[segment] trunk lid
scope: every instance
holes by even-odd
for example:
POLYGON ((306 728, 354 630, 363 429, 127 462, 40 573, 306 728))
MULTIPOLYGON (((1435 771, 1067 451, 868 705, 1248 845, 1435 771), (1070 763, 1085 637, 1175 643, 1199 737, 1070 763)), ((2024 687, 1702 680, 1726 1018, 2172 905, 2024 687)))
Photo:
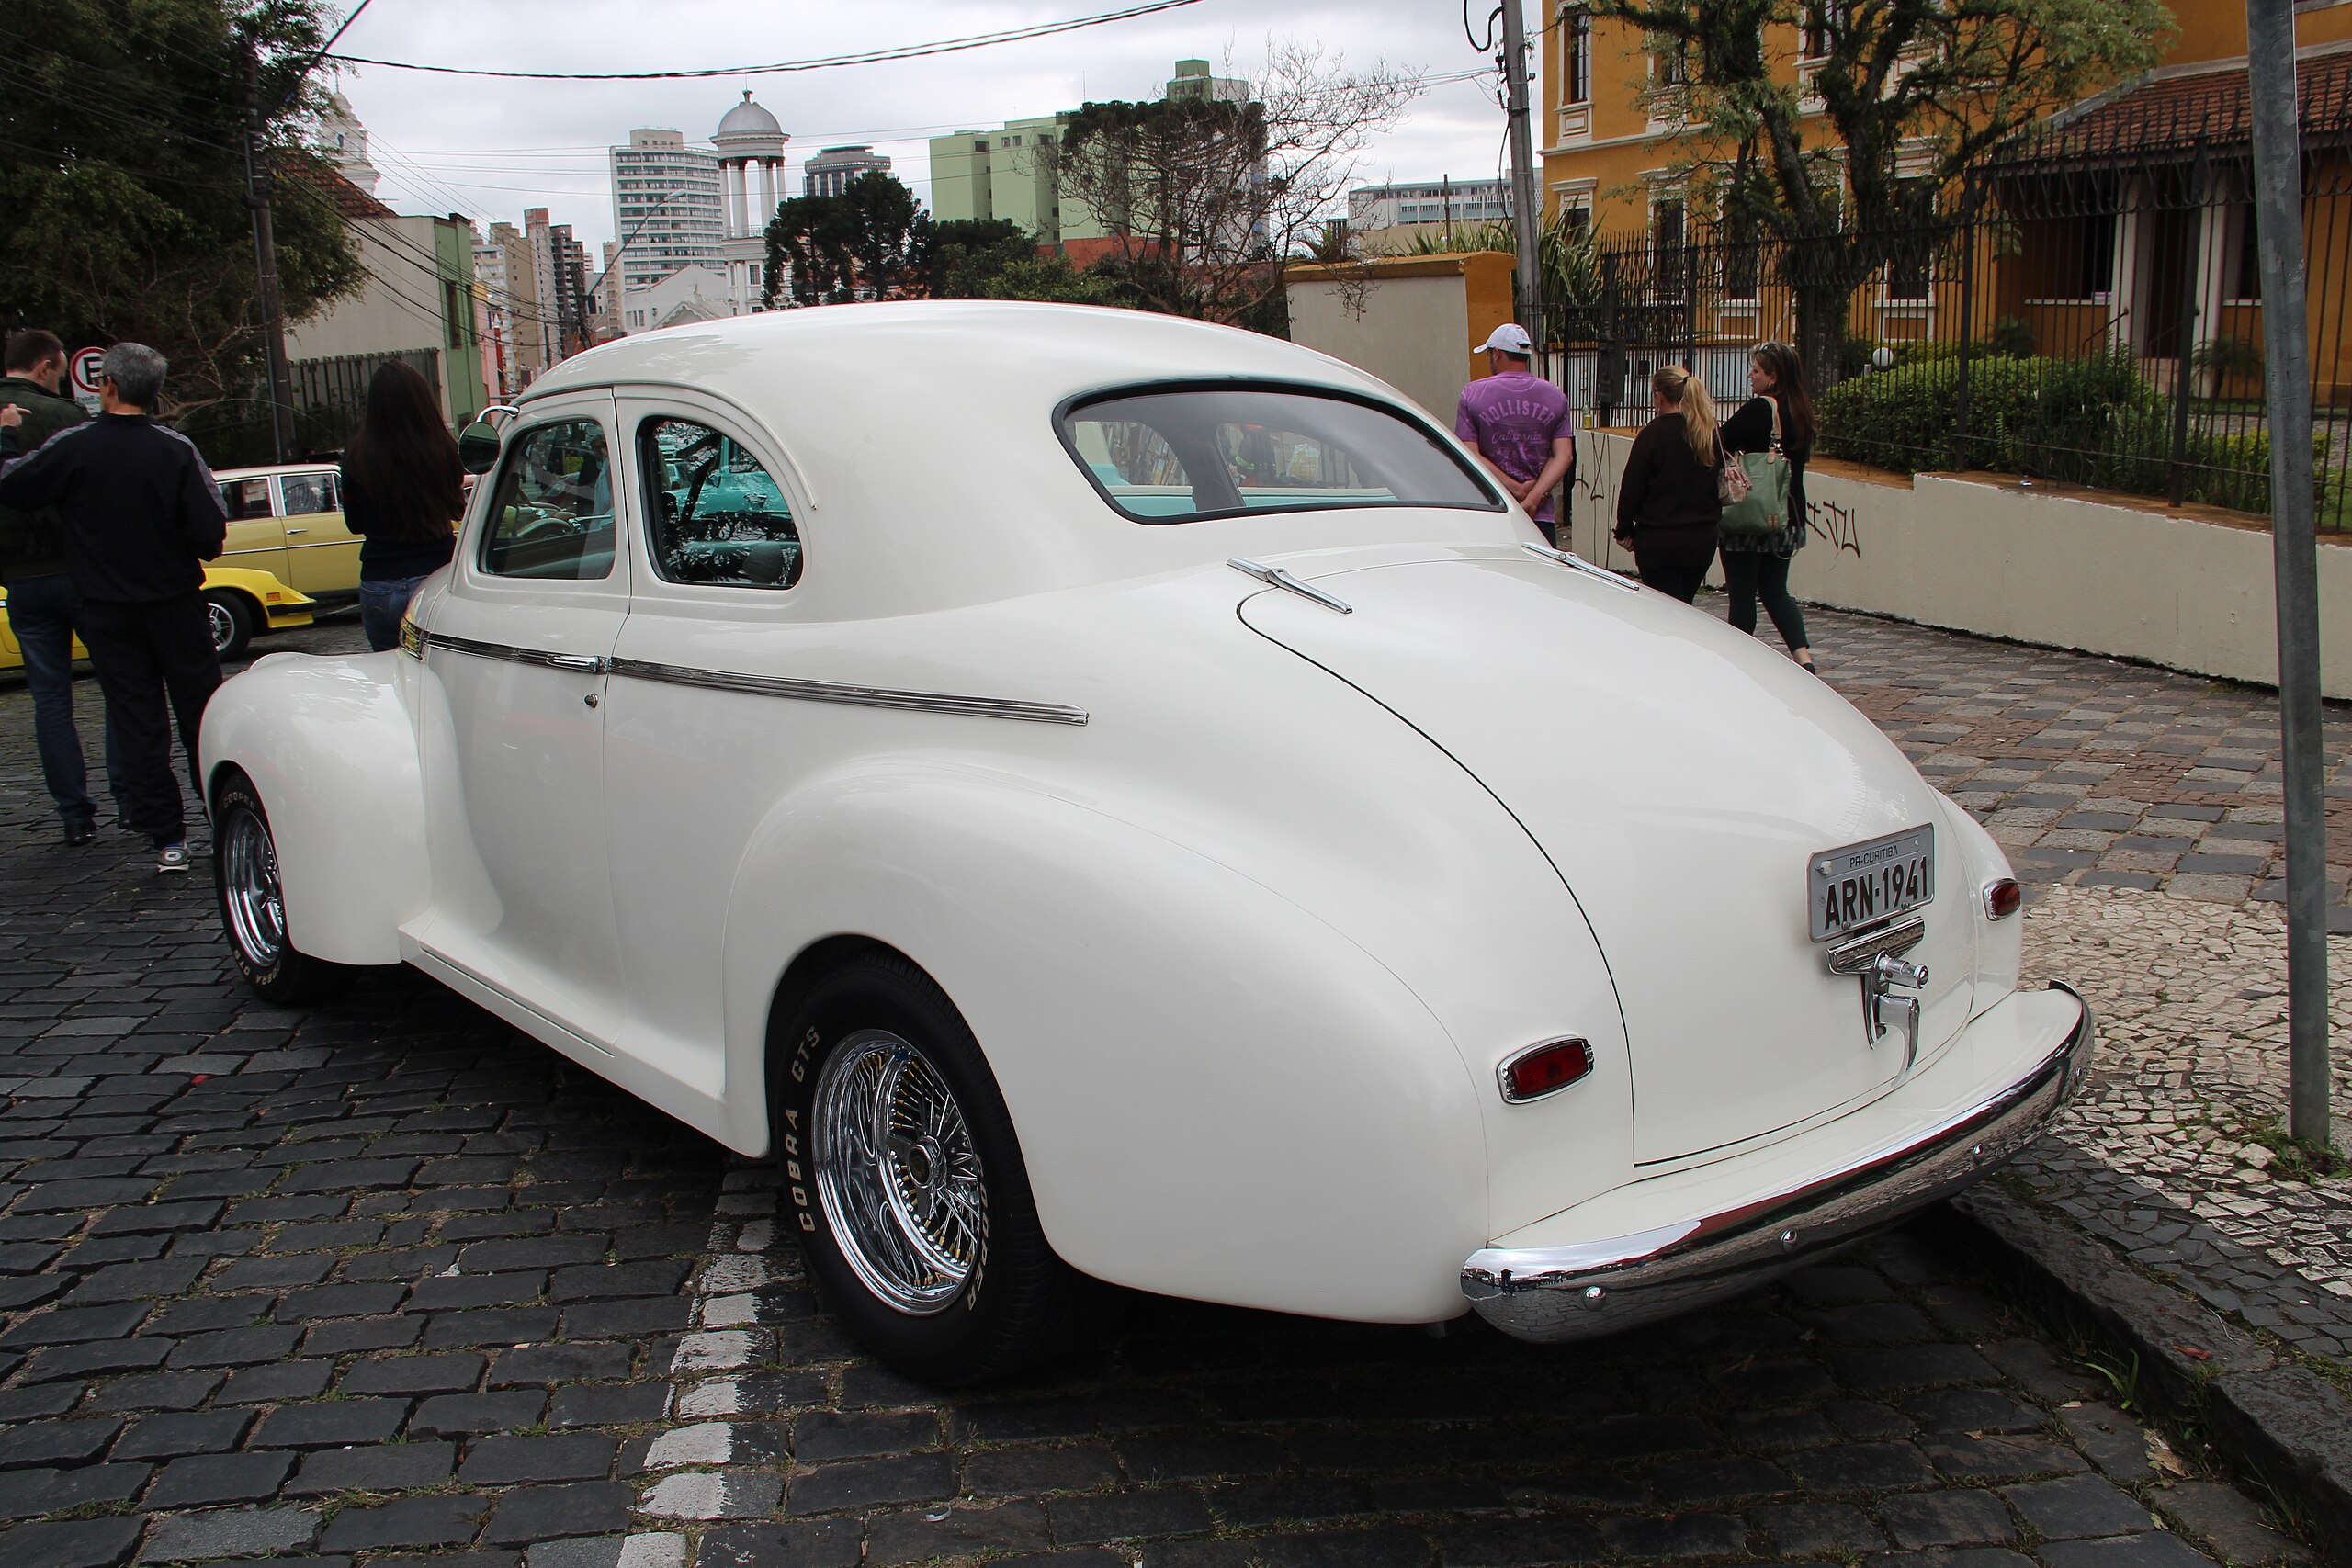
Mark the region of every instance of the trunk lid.
POLYGON ((1559 871, 1591 925, 1617 987, 1634 1064, 1637 1162, 1673 1161, 1790 1131, 1883 1092, 1902 1072, 1902 1033, 1869 1038, 1859 979, 1831 976, 1809 928, 1808 868, 1819 853, 1929 824, 1935 830, 1937 887, 1913 961, 1928 965, 1918 1060, 1948 1043, 1969 1017, 1974 944, 1967 875, 1933 791, 1866 716, 1791 661, 1704 615, 1650 592, 1630 593, 1535 557, 1468 548, 1414 562, 1344 566, 1327 558, 1287 562, 1291 570, 1353 607, 1347 615, 1278 588, 1248 595, 1239 611, 1246 624, 1383 705, 1455 759, 1512 812, 1559 871))

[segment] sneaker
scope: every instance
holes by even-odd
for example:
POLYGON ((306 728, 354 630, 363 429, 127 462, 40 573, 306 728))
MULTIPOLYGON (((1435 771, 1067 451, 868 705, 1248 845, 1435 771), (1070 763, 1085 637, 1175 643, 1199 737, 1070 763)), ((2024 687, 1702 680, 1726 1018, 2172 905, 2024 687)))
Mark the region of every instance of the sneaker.
POLYGON ((159 846, 155 869, 158 874, 186 874, 190 868, 188 851, 184 841, 159 846))
POLYGON ((92 820, 70 819, 63 823, 63 841, 69 847, 83 847, 92 843, 96 836, 96 825, 92 820))

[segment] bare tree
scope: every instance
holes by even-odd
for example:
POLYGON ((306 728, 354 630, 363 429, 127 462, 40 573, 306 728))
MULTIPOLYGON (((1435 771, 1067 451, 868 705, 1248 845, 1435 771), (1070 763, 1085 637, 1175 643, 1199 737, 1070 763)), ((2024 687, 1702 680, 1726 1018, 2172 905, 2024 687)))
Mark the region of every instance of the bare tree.
POLYGON ((1119 282, 1142 308, 1237 324, 1279 329, 1282 319, 1282 263, 1319 237, 1324 220, 1343 207, 1358 154, 1372 136, 1394 125, 1420 87, 1417 75, 1379 63, 1351 71, 1340 54, 1291 40, 1270 40, 1264 69, 1250 102, 1194 96, 1140 103, 1090 103, 1070 116, 1057 145, 1041 150, 1066 207, 1090 211, 1110 233, 1114 248, 1096 269, 1119 282))

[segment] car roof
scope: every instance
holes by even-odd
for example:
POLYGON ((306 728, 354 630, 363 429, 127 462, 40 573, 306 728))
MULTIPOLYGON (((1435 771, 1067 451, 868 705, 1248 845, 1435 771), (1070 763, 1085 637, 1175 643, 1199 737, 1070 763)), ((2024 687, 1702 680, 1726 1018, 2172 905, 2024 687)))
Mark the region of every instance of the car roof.
MULTIPOLYGON (((688 390, 727 402, 757 424, 800 476, 811 511, 804 592, 833 615, 884 615, 1015 596, 1289 547, 1462 537, 1510 544, 1517 538, 1505 513, 1358 509, 1151 526, 1119 517, 1061 442, 1054 413, 1073 396, 1162 381, 1274 380, 1369 398, 1409 412, 1415 405, 1375 378, 1327 355, 1265 334, 1166 315, 1105 308, 998 301, 904 301, 797 309, 672 327, 616 340, 560 362, 531 385, 512 428, 531 423, 540 405, 570 392, 688 390)), ((1430 421, 1448 441, 1451 421, 1430 421)))
POLYGON ((310 462, 213 469, 215 480, 223 481, 291 474, 303 474, 335 470, 339 462, 332 457, 310 462))

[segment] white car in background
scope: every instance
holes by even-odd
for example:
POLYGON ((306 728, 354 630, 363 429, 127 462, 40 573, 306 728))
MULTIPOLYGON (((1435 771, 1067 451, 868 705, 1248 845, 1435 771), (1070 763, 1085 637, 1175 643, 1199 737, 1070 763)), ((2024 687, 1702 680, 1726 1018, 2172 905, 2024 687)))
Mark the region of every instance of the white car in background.
POLYGON ((402 651, 349 657, 269 656, 220 691, 203 727, 222 916, 240 966, 266 996, 300 996, 345 964, 411 964, 736 1151, 776 1158, 815 1278, 867 1345, 921 1378, 987 1377, 1052 1349, 1082 1276, 1176 1296, 1340 1319, 1421 1325, 1475 1311, 1513 1336, 1557 1341, 1645 1321, 1771 1278, 1973 1180, 2040 1134, 2086 1068, 2091 1020, 2070 991, 2018 992, 2018 888, 1996 843, 1825 683, 1709 617, 1550 550, 1444 430, 1377 379, 1280 340, 1160 316, 1064 307, 928 302, 786 311, 633 336, 563 362, 469 451, 484 469, 452 563, 412 604, 402 651))

